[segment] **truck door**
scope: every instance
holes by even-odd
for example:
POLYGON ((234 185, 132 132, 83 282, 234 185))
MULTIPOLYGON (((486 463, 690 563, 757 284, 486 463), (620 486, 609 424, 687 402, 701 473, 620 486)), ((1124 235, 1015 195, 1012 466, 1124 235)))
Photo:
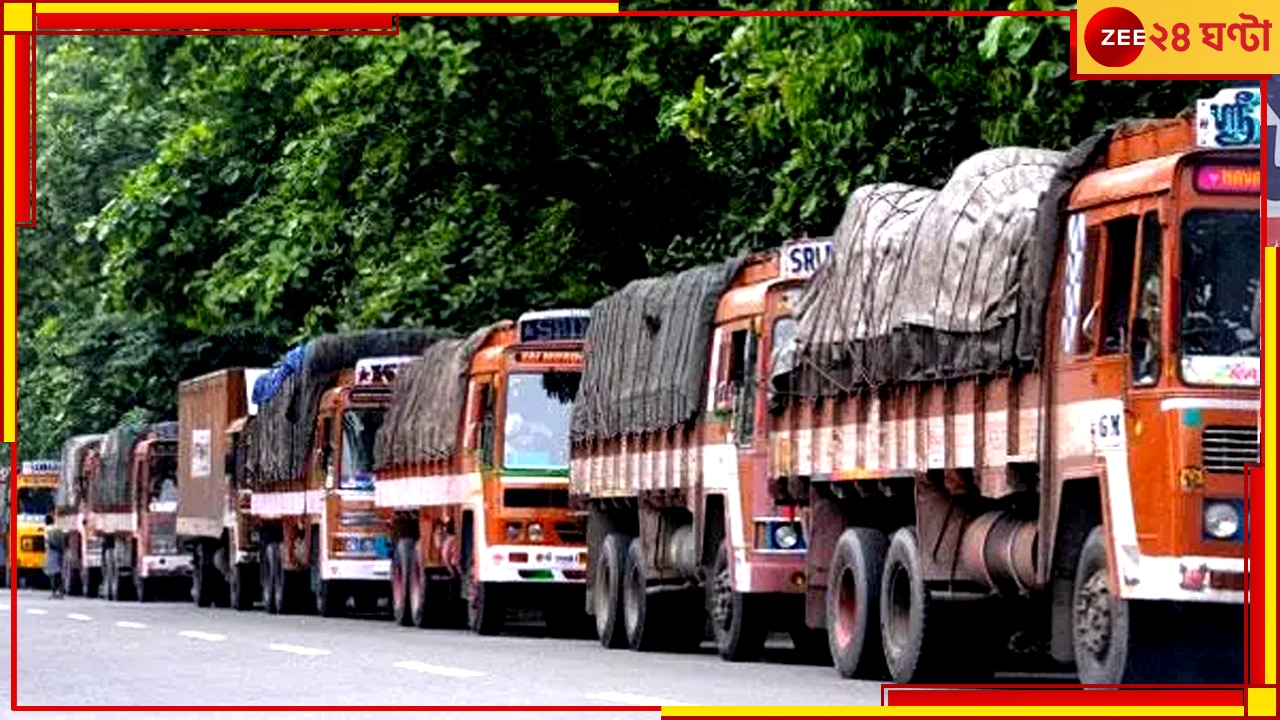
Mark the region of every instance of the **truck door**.
MULTIPOLYGON (((1132 502, 1123 502, 1129 495, 1130 472, 1128 446, 1132 421, 1132 386, 1151 387, 1158 381, 1161 323, 1158 305, 1161 290, 1160 219, 1153 200, 1146 205, 1134 202, 1073 215, 1069 220, 1065 262, 1060 282, 1061 331, 1056 340, 1059 349, 1054 354, 1053 403, 1050 409, 1053 479, 1099 478, 1103 513, 1113 536, 1134 538, 1132 502), (1145 286, 1146 297, 1134 292, 1139 281, 1145 286), (1126 507, 1110 505, 1118 497, 1126 507), (1157 304, 1153 311, 1150 303, 1153 296, 1157 304)), ((1071 505, 1074 486, 1065 486, 1056 502, 1059 508, 1071 505)), ((1057 521, 1057 507, 1049 519, 1057 521)), ((1115 556, 1111 558, 1111 568, 1117 568, 1115 556)))

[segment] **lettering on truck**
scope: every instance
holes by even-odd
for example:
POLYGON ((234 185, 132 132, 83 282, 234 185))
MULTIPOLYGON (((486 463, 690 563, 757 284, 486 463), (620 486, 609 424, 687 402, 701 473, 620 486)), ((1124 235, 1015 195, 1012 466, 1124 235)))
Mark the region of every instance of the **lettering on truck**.
POLYGON ((782 276, 786 278, 803 278, 811 276, 820 266, 832 257, 834 250, 833 238, 820 238, 816 239, 803 239, 789 242, 784 244, 782 250, 783 261, 782 276))

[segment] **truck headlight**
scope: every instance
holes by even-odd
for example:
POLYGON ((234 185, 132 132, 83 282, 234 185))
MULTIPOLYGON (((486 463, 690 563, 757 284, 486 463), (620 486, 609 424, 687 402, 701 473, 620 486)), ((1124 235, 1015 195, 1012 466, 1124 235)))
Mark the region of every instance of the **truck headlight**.
POLYGON ((781 549, 788 550, 792 549, 798 544, 799 538, 794 526, 785 524, 777 526, 774 532, 774 539, 777 546, 781 549))
POLYGON ((528 537, 531 542, 536 543, 541 542, 543 538, 543 533, 541 525, 537 522, 529 524, 527 531, 528 537))
POLYGON ((509 523, 506 527, 506 533, 509 541, 515 541, 520 537, 521 531, 521 525, 517 523, 509 523))
POLYGON ((1209 536, 1216 539, 1227 539, 1235 536, 1240 527, 1240 513, 1233 504, 1226 502, 1216 502, 1212 501, 1205 504, 1203 514, 1203 524, 1205 533, 1209 536))

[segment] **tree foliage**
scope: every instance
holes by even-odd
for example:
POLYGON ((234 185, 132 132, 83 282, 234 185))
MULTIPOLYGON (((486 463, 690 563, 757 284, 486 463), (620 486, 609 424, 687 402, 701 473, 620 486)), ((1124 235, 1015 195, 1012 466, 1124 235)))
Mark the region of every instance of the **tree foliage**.
MULTIPOLYGON (((1122 116, 1171 115, 1217 88, 1190 82, 1073 83, 1069 78, 1066 18, 807 18, 775 17, 404 19, 396 37, 47 37, 37 42, 38 227, 20 233, 19 428, 23 457, 53 454, 70 433, 101 431, 125 418, 172 416, 178 380, 224 366, 269 364, 292 343, 325 331, 401 324, 468 329, 533 308, 586 305, 629 280, 776 244, 787 235, 829 233, 854 186, 889 179, 937 186, 964 157, 992 145, 1016 144, 1063 148, 1122 116)), ((770 5, 782 9, 866 9, 866 0, 786 1, 770 5)), ((990 3, 933 1, 917 7, 983 9, 990 3)), ((1013 9, 1050 7, 1039 0, 1015 0, 1013 9)))

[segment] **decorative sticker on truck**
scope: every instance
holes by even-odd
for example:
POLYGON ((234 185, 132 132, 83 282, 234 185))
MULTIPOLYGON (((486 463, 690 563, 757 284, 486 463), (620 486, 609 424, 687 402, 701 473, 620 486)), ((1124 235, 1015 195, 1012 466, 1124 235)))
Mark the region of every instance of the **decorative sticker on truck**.
POLYGON ((1121 449, 1124 445, 1124 424, 1122 412, 1106 411, 1098 414, 1094 423, 1093 433, 1096 452, 1103 452, 1121 449))
POLYGON ((1189 356, 1182 358, 1182 375, 1187 382, 1193 384, 1238 387, 1256 387, 1260 385, 1260 357, 1206 356, 1189 356))
POLYGON ((207 429, 196 429, 191 431, 192 446, 191 463, 191 475, 193 479, 209 477, 211 470, 211 431, 207 429))
POLYGON ((782 262, 782 277, 787 278, 805 278, 814 274, 820 266, 831 258, 834 252, 834 245, 831 237, 813 239, 805 238, 784 243, 781 250, 782 262))
POLYGON ((1066 261, 1066 270, 1064 282, 1065 300, 1062 321, 1062 344, 1065 355, 1074 354, 1081 307, 1082 281, 1083 277, 1086 237, 1084 216, 1078 213, 1071 216, 1068 223, 1068 243, 1066 261))
POLYGON ((1217 149, 1226 148, 1257 147, 1261 144, 1262 121, 1261 112, 1262 97, 1259 88, 1227 88, 1211 98, 1198 100, 1196 116, 1197 126, 1197 143, 1200 147, 1217 149))

